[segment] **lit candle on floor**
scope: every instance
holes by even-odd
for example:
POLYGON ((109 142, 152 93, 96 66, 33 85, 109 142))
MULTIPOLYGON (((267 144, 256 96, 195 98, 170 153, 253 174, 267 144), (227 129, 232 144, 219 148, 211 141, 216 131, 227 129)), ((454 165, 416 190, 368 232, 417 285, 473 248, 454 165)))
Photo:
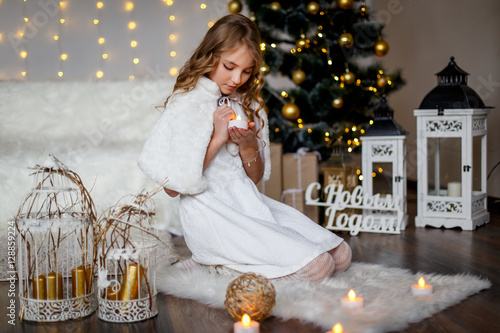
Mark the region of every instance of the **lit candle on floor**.
POLYGON ((425 283, 425 280, 421 276, 417 284, 413 284, 411 287, 411 291, 413 296, 422 296, 431 295, 433 292, 433 286, 425 283))
POLYGON ((327 331, 326 333, 344 333, 342 325, 339 323, 338 323, 334 325, 331 331, 327 331))
POLYGON ((259 333, 259 323, 255 321, 252 321, 248 315, 244 314, 241 321, 234 324, 234 333, 259 333))
POLYGON ((243 120, 242 120, 240 115, 239 115, 234 119, 229 121, 228 128, 235 127, 244 129, 248 129, 248 126, 247 121, 243 120))
POLYGON ((361 297, 357 297, 354 291, 352 289, 348 292, 348 296, 341 299, 341 306, 344 308, 348 309, 352 309, 363 308, 364 304, 364 299, 361 297))

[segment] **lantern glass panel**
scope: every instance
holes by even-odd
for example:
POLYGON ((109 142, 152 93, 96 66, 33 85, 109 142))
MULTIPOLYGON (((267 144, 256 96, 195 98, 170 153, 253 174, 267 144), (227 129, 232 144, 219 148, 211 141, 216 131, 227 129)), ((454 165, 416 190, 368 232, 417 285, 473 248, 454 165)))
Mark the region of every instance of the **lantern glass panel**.
POLYGON ((384 162, 385 163, 377 162, 372 165, 373 174, 372 172, 373 182, 373 195, 378 193, 384 196, 388 194, 393 195, 393 168, 392 163, 384 162))
POLYGON ((472 164, 473 162, 472 169, 472 191, 486 192, 482 190, 482 150, 482 143, 485 136, 473 136, 472 149, 473 159, 472 164))
POLYGON ((449 138, 428 138, 427 142, 428 162, 428 173, 427 177, 428 183, 428 194, 436 196, 450 196, 449 190, 450 184, 458 184, 461 188, 462 178, 461 180, 462 174, 461 170, 462 164, 462 138, 451 137, 449 138))

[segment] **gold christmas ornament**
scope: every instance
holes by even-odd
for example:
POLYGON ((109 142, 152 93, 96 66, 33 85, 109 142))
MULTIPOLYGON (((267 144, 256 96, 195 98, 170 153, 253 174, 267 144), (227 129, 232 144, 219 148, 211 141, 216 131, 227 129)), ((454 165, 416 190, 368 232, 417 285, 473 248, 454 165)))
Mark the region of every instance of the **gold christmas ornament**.
POLYGON ((386 77, 384 76, 382 76, 378 78, 377 82, 377 86, 380 88, 381 88, 385 87, 388 83, 388 81, 386 77))
POLYGON ((344 102, 343 103, 343 99, 340 97, 336 98, 332 101, 332 106, 337 109, 338 109, 342 107, 344 102))
POLYGON ((344 10, 348 10, 352 8, 354 3, 354 0, 337 0, 337 6, 342 9, 344 10))
POLYGON ((300 69, 298 69, 292 73, 292 80, 297 84, 299 84, 303 82, 306 78, 306 73, 300 69))
POLYGON ((352 73, 348 71, 345 72, 345 73, 341 75, 341 81, 345 83, 346 84, 351 84, 355 82, 355 75, 352 73))
POLYGON ((281 8, 281 6, 279 2, 273 2, 270 4, 270 8, 274 11, 279 11, 281 8))
POLYGON ((239 321, 245 313, 249 315, 252 320, 258 321, 263 320, 269 316, 275 304, 275 289, 271 281, 262 275, 253 273, 244 273, 230 283, 226 291, 225 305, 228 312, 234 320, 239 321))
POLYGON ((389 44, 384 40, 380 39, 375 43, 374 48, 374 54, 380 57, 385 56, 389 51, 389 44))
POLYGON ((253 13, 250 13, 249 18, 251 21, 255 22, 256 18, 255 13, 251 12, 253 13))
POLYGON ((242 8, 242 4, 241 1, 237 0, 231 0, 228 4, 228 11, 233 14, 237 14, 241 12, 242 8))
POLYGON ((299 48, 305 48, 309 47, 309 45, 310 41, 307 38, 303 37, 296 42, 296 46, 299 48))
POLYGON ((266 76, 270 74, 270 68, 267 64, 263 63, 260 68, 259 70, 260 70, 261 75, 266 76))
POLYGON ((369 9, 365 4, 364 2, 360 7, 358 11, 359 14, 364 17, 365 16, 367 16, 369 12, 369 9))
POLYGON ((348 48, 352 47, 354 43, 352 34, 345 32, 341 34, 338 40, 340 46, 348 48))
POLYGON ((300 114, 300 110, 298 106, 295 103, 291 102, 289 103, 287 103, 283 106, 281 111, 283 116, 287 119, 290 120, 296 120, 299 118, 300 114))
POLYGON ((311 14, 316 15, 319 11, 320 7, 318 3, 314 1, 311 1, 307 6, 307 11, 311 14))

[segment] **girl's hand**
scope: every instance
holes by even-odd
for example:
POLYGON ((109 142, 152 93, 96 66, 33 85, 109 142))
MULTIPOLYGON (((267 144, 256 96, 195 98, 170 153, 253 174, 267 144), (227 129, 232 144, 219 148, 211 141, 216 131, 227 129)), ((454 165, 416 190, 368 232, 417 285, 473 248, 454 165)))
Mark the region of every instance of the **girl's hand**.
POLYGON ((228 128, 228 124, 229 120, 234 119, 234 111, 230 107, 224 104, 218 108, 213 114, 214 130, 213 138, 211 139, 216 139, 221 144, 225 143, 229 138, 228 128))
POLYGON ((179 193, 175 191, 165 188, 164 187, 164 191, 171 197, 175 197, 179 195, 179 193))
POLYGON ((240 146, 240 149, 245 149, 250 148, 255 149, 256 145, 255 122, 251 122, 248 127, 248 130, 243 129, 235 127, 232 127, 228 129, 229 136, 232 141, 240 146))

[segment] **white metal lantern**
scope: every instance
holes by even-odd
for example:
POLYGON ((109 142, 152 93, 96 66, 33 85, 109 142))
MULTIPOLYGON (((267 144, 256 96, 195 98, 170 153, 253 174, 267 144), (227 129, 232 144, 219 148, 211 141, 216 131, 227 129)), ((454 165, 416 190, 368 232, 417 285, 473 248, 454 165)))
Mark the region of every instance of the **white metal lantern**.
POLYGON ((487 209, 486 150, 487 138, 487 116, 490 112, 476 92, 467 85, 467 73, 457 66, 452 56, 451 61, 445 69, 436 74, 438 78, 438 85, 426 95, 419 108, 414 110, 417 121, 418 200, 415 222, 416 227, 428 226, 449 228, 458 227, 464 230, 471 230, 490 221, 487 209))
POLYGON ((104 218, 99 221, 96 233, 99 237, 98 276, 98 300, 99 304, 98 317, 103 320, 113 322, 134 322, 150 318, 158 314, 156 299, 155 271, 157 264, 158 241, 154 203, 148 195, 140 194, 136 196, 126 196, 104 214, 104 218))
POLYGON ((45 322, 66 320, 87 316, 94 312, 97 307, 93 274, 94 264, 94 241, 93 224, 95 220, 95 208, 88 192, 83 185, 78 175, 70 170, 56 158, 50 154, 50 160, 47 165, 33 167, 33 189, 23 200, 15 219, 18 231, 17 270, 19 281, 20 319, 45 322))
MULTIPOLYGON (((404 214, 399 227, 405 229, 407 222, 407 207, 406 203, 407 199, 406 172, 406 138, 408 134, 399 124, 394 121, 393 116, 394 111, 388 106, 385 95, 383 96, 380 103, 374 110, 375 118, 372 124, 361 138, 362 142, 362 173, 363 177, 362 186, 364 196, 369 196, 380 195, 380 201, 389 200, 395 200, 399 212, 404 214)), ((374 211, 365 209, 363 215, 374 215, 374 218, 379 218, 383 215, 398 215, 393 211, 374 211)))

